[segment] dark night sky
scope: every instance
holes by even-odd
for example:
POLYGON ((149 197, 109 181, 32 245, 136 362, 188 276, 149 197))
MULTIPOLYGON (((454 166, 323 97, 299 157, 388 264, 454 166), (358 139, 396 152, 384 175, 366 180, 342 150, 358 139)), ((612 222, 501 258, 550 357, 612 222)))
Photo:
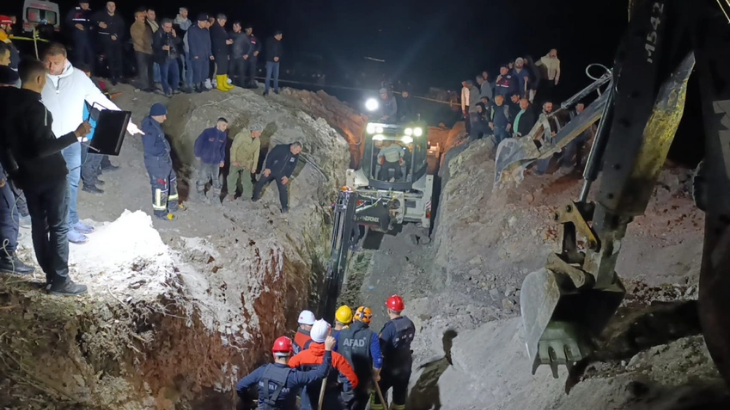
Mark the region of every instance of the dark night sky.
MULTIPOLYGON (((277 1, 257 0, 240 1, 206 0, 204 8, 190 0, 180 3, 167 0, 126 0, 117 2, 118 9, 130 23, 133 11, 140 5, 150 5, 158 9, 158 17, 174 17, 180 4, 189 7, 193 18, 201 10, 209 13, 226 12, 230 20, 251 21, 258 36, 268 36, 277 27, 284 31, 287 52, 305 52, 323 55, 330 65, 345 67, 346 62, 366 55, 387 60, 391 72, 402 73, 401 78, 417 78, 428 84, 459 89, 461 80, 473 77, 485 67, 494 73, 499 62, 528 54, 538 58, 554 47, 558 49, 563 68, 563 94, 574 92, 589 83, 582 71, 589 62, 610 63, 627 17, 626 0, 587 1, 583 0, 442 0, 430 2, 419 0, 281 0, 277 1)), ((22 0, 11 0, 17 5, 12 11, 0 6, 0 12, 20 13, 22 0)), ((59 0, 63 14, 77 2, 71 0, 59 0)), ((103 0, 91 0, 91 7, 96 10, 104 8, 103 0)))

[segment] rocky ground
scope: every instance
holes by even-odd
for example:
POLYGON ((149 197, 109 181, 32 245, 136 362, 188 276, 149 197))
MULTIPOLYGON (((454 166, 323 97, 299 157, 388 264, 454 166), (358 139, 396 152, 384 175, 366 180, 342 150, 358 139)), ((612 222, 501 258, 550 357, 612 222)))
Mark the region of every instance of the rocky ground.
POLYGON ((521 283, 527 274, 541 267, 557 244, 557 226, 550 217, 557 208, 577 198, 581 184, 577 175, 562 173, 544 176, 528 174, 521 186, 492 190, 494 170, 493 146, 485 141, 462 145, 457 131, 443 137, 453 149, 444 157, 441 173, 441 195, 432 245, 416 246, 403 237, 386 237, 379 252, 362 252, 351 266, 360 297, 351 299, 374 306, 382 325, 384 312, 383 303, 389 294, 400 293, 406 298, 406 312, 415 322, 420 332, 413 346, 415 360, 409 409, 655 409, 726 408, 730 401, 699 334, 695 305, 701 252, 703 215, 695 209, 689 194, 690 170, 670 166, 663 171, 646 215, 635 219, 624 241, 618 270, 629 293, 618 315, 606 331, 604 347, 587 368, 582 379, 567 379, 566 368, 561 369, 560 379, 553 379, 548 368, 541 367, 533 377, 525 350, 519 316, 521 283))

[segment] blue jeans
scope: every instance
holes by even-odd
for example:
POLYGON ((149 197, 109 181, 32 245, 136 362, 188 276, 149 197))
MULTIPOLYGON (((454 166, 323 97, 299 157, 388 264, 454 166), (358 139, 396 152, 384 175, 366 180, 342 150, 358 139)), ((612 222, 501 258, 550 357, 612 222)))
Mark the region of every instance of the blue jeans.
POLYGON ((97 154, 86 145, 82 145, 81 156, 81 179, 85 185, 95 185, 101 172, 101 162, 104 156, 101 154, 97 154))
POLYGON ((161 80, 164 93, 169 94, 172 92, 177 91, 179 87, 180 77, 179 69, 178 64, 176 59, 168 58, 160 67, 161 80))
POLYGON ((5 180, 5 184, 0 190, 0 243, 4 243, 7 239, 7 244, 4 249, 11 255, 17 250, 17 241, 19 229, 19 221, 20 215, 17 208, 15 196, 10 186, 10 182, 5 180))
POLYGON ((158 63, 154 63, 153 66, 153 79, 154 83, 158 83, 161 82, 161 71, 160 66, 158 63))
POLYGON ((275 92, 279 92, 278 78, 279 80, 279 72, 280 62, 274 62, 266 61, 266 72, 265 89, 265 93, 268 93, 270 86, 270 82, 273 73, 274 88, 275 92))
POLYGON ((69 197, 67 218, 69 229, 73 229, 73 226, 79 222, 79 217, 77 212, 78 192, 82 162, 81 160, 82 148, 81 144, 77 142, 64 149, 62 153, 67 165, 69 172, 67 176, 68 191, 69 197))
POLYGON ((193 73, 191 63, 189 59, 189 55, 188 54, 182 55, 180 57, 182 64, 182 73, 181 77, 184 79, 185 86, 189 87, 193 87, 193 73))
POLYGON ((495 126, 494 129, 494 133, 497 144, 501 143, 505 139, 509 138, 509 133, 506 129, 506 127, 499 127, 495 126))

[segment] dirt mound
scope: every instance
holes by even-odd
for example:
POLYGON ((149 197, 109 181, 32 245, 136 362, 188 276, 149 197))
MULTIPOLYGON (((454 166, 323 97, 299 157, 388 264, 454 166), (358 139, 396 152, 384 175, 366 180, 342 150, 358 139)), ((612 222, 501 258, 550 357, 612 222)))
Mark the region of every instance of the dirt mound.
MULTIPOLYGON (((198 95, 179 95, 169 100, 161 96, 138 93, 128 87, 119 87, 123 94, 114 101, 133 112, 133 118, 138 124, 155 101, 168 105, 169 116, 164 128, 174 148, 181 181, 194 178, 191 145, 202 130, 213 125, 218 117, 225 116, 231 125, 231 136, 254 120, 265 125, 264 146, 301 140, 307 160, 296 169, 290 188, 291 206, 287 217, 280 214, 276 186, 267 188, 260 203, 238 201, 219 206, 194 203, 172 223, 151 219, 149 180, 143 165, 142 145, 139 137, 128 137, 118 160, 121 170, 103 175, 105 193, 96 197, 80 191, 79 214, 98 229, 86 245, 71 248, 71 277, 90 286, 90 295, 76 299, 50 298, 38 290, 38 280, 4 276, 0 284, 0 398, 0 407, 10 409, 196 409, 231 408, 235 395, 232 390, 236 381, 266 359, 271 341, 296 327, 296 315, 304 306, 317 306, 316 288, 321 282, 329 246, 329 206, 350 160, 347 141, 325 120, 294 107, 304 106, 295 94, 264 98, 252 91, 237 89, 225 94, 214 91, 198 95)), ((334 98, 324 102, 334 112, 345 109, 334 98)), ((20 253, 31 261, 28 233, 20 253)))

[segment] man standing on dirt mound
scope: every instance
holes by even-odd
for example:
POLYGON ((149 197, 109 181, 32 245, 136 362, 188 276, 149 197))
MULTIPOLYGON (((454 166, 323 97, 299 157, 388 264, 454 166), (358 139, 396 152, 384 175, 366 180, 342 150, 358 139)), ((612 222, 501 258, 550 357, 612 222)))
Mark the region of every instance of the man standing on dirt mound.
MULTIPOLYGON (((383 350, 383 366, 381 379, 378 383, 384 397, 387 397, 387 390, 393 387, 393 402, 390 410, 404 410, 407 397, 409 379, 411 374, 412 354, 410 347, 415 335, 415 327, 412 321, 401 314, 405 307, 403 300, 399 295, 393 295, 386 300, 386 305, 390 319, 383 327, 380 333, 380 339, 383 350)), ((375 410, 385 410, 387 403, 382 403, 378 395, 373 395, 370 409, 375 410)))
POLYGON ((292 340, 283 336, 276 339, 272 348, 272 353, 274 357, 274 363, 261 366, 252 373, 241 380, 236 387, 237 393, 244 403, 248 405, 247 389, 256 384, 259 392, 258 403, 258 409, 267 410, 296 410, 296 390, 311 383, 325 378, 331 368, 332 352, 335 342, 334 337, 327 337, 324 343, 324 353, 321 365, 310 371, 298 371, 289 367, 288 362, 292 354, 292 340))
POLYGON ((343 393, 343 400, 347 405, 349 410, 365 410, 370 396, 370 390, 374 387, 372 383, 378 381, 383 363, 379 339, 378 335, 369 328, 372 317, 372 311, 369 307, 361 306, 356 309, 353 319, 353 323, 347 328, 340 331, 335 337, 337 341, 337 351, 345 357, 354 369, 359 381, 359 387, 351 392, 343 393))
POLYGON ((228 121, 222 117, 217 120, 216 126, 211 128, 205 129, 195 142, 194 149, 194 155, 199 161, 198 179, 196 185, 198 197, 205 202, 209 202, 205 189, 206 185, 210 182, 212 191, 214 196, 214 203, 220 205, 220 197, 222 186, 220 174, 220 168, 224 168, 225 152, 228 138, 226 132, 228 125, 228 121))
MULTIPOLYGON (((333 351, 332 356, 332 363, 337 372, 331 372, 324 381, 309 384, 303 391, 300 410, 312 410, 317 409, 320 396, 324 392, 323 410, 341 410, 340 396, 341 390, 338 386, 338 377, 343 375, 347 382, 344 390, 355 389, 358 384, 358 379, 351 366, 343 356, 333 351), (326 383, 324 389, 321 383, 326 383)), ((330 324, 323 320, 319 320, 314 323, 311 332, 312 342, 309 348, 294 356, 289 362, 289 366, 301 370, 313 370, 323 363, 324 353, 324 344, 330 333, 331 329, 330 324)))

